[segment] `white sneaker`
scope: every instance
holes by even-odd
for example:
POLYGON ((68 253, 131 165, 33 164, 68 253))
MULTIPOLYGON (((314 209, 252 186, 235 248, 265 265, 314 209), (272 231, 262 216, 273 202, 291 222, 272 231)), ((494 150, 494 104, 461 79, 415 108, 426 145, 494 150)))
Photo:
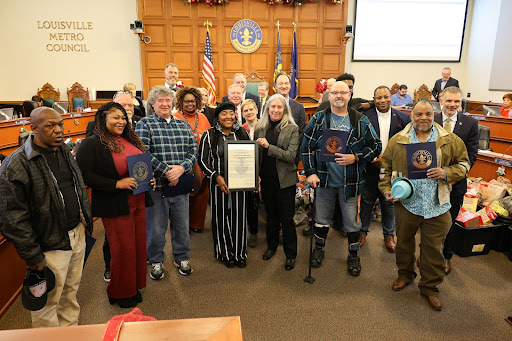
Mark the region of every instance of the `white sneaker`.
POLYGON ((183 261, 179 261, 181 262, 174 261, 174 265, 175 265, 181 275, 185 276, 190 275, 193 271, 193 269, 191 268, 189 260, 185 260, 183 261))
POLYGON ((158 263, 156 263, 152 264, 152 269, 150 275, 150 277, 154 280, 159 280, 163 278, 164 276, 164 271, 163 273, 164 268, 163 264, 160 262, 158 263))

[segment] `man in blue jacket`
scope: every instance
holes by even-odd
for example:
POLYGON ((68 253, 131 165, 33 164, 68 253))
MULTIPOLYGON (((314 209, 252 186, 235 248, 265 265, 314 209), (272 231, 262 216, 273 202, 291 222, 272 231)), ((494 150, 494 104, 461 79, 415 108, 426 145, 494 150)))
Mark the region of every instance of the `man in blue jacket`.
POLYGON ((315 247, 312 257, 312 266, 320 268, 324 255, 324 248, 328 230, 331 223, 336 197, 338 197, 349 245, 349 254, 347 261, 349 274, 353 276, 359 276, 361 269, 361 263, 358 255, 359 243, 359 231, 361 227, 361 223, 358 217, 358 197, 362 192, 364 181, 364 168, 381 153, 381 142, 367 117, 347 105, 350 99, 350 92, 347 84, 343 82, 337 82, 332 85, 329 95, 330 108, 316 113, 307 126, 302 144, 302 159, 308 183, 315 189, 315 223, 314 227, 315 241, 315 247), (348 131, 347 148, 345 155, 337 152, 335 162, 324 162, 319 160, 323 134, 325 129, 343 130, 348 131))

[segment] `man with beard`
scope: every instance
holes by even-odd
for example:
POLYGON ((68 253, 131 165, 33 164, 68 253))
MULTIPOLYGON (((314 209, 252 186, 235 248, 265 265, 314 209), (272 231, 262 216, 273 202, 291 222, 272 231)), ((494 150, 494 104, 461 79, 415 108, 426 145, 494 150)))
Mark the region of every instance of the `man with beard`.
POLYGON ((462 140, 454 134, 445 130, 442 126, 434 122, 434 112, 431 104, 427 102, 419 102, 413 107, 412 121, 400 132, 391 138, 382 157, 382 165, 384 169, 384 176, 379 183, 379 188, 387 200, 394 202, 396 222, 397 245, 396 250, 396 262, 398 269, 398 277, 391 286, 394 291, 400 291, 413 282, 416 275, 414 266, 416 241, 415 236, 419 229, 421 234, 420 253, 421 260, 420 265, 421 278, 418 284, 421 294, 426 297, 430 306, 434 309, 440 311, 442 307, 437 286, 444 280, 444 259, 442 251, 444 240, 451 226, 450 206, 450 183, 464 179, 470 168, 470 165, 465 146, 462 140), (425 142, 435 142, 436 147, 437 167, 428 169, 426 173, 427 178, 408 180, 416 187, 411 199, 403 202, 391 195, 392 181, 399 176, 408 177, 408 167, 406 145, 425 142))
POLYGON ((360 276, 361 264, 358 254, 361 223, 358 218, 358 197, 362 191, 364 182, 363 177, 365 166, 379 155, 381 151, 381 143, 368 118, 347 105, 351 96, 347 83, 337 82, 332 85, 329 95, 331 106, 324 111, 317 112, 309 122, 305 132, 302 147, 302 160, 308 183, 315 189, 315 215, 314 220, 315 248, 312 255, 312 267, 320 267, 324 257, 324 248, 337 197, 338 199, 348 239, 348 249, 349 253, 347 261, 349 275, 360 276), (345 154, 336 153, 335 162, 327 162, 319 161, 318 153, 320 153, 325 129, 341 130, 348 131, 347 148, 345 154))
MULTIPOLYGON (((360 238, 360 247, 364 246, 371 222, 373 208, 377 199, 379 199, 382 215, 382 225, 384 238, 384 242, 388 252, 395 252, 396 245, 394 239, 395 221, 393 204, 385 199, 382 194, 378 189, 379 175, 384 172, 381 167, 381 154, 366 167, 365 184, 362 195, 360 213, 362 224, 360 238)), ((374 92, 374 98, 375 108, 365 111, 364 114, 368 117, 374 128, 382 143, 382 151, 384 151, 390 138, 403 129, 411 121, 409 115, 391 107, 391 94, 390 89, 386 86, 378 86, 374 92)))

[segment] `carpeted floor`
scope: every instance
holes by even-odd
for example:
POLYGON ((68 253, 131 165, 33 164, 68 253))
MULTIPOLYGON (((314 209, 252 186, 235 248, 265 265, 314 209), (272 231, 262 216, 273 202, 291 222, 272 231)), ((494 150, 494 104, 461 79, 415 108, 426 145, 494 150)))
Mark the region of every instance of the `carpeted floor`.
MULTIPOLYGON (((512 327, 503 320, 512 313, 512 264, 504 254, 492 251, 487 255, 464 258, 453 256, 453 271, 440 286, 443 311, 435 312, 420 295, 416 283, 399 292, 392 292, 391 285, 396 276, 395 254, 389 254, 384 247, 379 223, 373 223, 365 245, 361 251, 362 272, 359 278, 349 276, 346 269, 347 241, 334 230, 330 231, 326 247, 326 257, 321 269, 313 269, 315 283, 311 285, 304 282, 308 267, 309 239, 301 235, 302 228, 298 228, 299 252, 295 269, 289 272, 284 269, 285 258, 281 247, 270 261, 263 261, 261 256, 266 248, 264 236, 264 211, 261 207, 259 243, 256 249, 249 248, 247 269, 227 269, 213 258, 211 229, 207 228, 203 234, 191 233, 191 261, 194 271, 189 277, 180 276, 169 258, 165 262, 165 276, 160 282, 149 279, 149 265, 147 286, 142 292, 144 300, 139 306, 144 313, 160 320, 240 315, 245 340, 343 340, 347 339, 368 340, 512 340, 512 327)), ((98 239, 85 268, 78 296, 81 307, 80 324, 104 324, 111 316, 128 312, 129 310, 109 305, 105 291, 106 285, 102 278, 104 267, 101 248, 104 233, 101 221, 96 221, 94 236, 98 239)), ((30 315, 18 299, 0 321, 0 329, 30 328, 30 315)), ((170 255, 170 246, 166 245, 166 254, 170 255)))

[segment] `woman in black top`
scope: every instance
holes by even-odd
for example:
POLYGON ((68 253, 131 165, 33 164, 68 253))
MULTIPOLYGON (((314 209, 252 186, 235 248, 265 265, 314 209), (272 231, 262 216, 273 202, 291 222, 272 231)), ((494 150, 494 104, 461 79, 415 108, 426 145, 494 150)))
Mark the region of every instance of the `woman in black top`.
POLYGON ((230 102, 219 104, 215 110, 216 125, 203 134, 199 146, 199 153, 198 162, 203 172, 210 180, 210 203, 212 219, 212 228, 215 257, 222 262, 229 268, 237 267, 242 268, 246 267, 247 249, 247 217, 246 213, 247 195, 246 191, 230 192, 225 180, 224 159, 224 140, 250 140, 247 132, 239 123, 234 114, 235 106, 230 102))
POLYGON ((144 192, 134 195, 131 191, 137 187, 137 181, 129 176, 127 160, 127 156, 145 153, 145 146, 130 126, 126 112, 119 103, 109 102, 100 107, 95 116, 95 134, 82 141, 78 149, 76 158, 82 172, 85 184, 92 188, 92 212, 94 217, 101 217, 110 244, 111 256, 111 279, 107 287, 107 293, 111 305, 117 301, 119 306, 125 308, 134 306, 143 301, 139 290, 146 286, 147 253, 146 236, 146 212, 145 207, 153 204, 148 192, 144 192))

